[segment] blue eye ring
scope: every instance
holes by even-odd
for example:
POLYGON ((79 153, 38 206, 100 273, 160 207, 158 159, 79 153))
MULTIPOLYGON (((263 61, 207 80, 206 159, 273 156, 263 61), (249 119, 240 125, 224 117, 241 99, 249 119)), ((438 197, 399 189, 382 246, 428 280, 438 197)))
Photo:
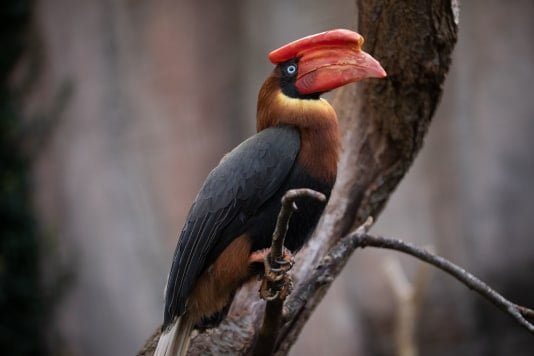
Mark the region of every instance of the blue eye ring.
POLYGON ((286 71, 289 75, 293 75, 296 74, 297 70, 297 66, 294 64, 292 64, 286 67, 286 71))

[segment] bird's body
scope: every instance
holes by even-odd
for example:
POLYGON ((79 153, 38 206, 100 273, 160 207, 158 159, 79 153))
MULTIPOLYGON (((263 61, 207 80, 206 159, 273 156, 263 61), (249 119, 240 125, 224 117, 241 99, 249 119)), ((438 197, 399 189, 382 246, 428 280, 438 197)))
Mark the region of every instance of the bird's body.
MULTIPOLYGON (((279 126, 264 130, 243 143, 225 157, 219 166, 212 171, 195 202, 177 248, 176 259, 171 269, 171 275, 175 273, 180 276, 175 282, 182 281, 183 285, 177 286, 170 281, 167 292, 167 299, 180 298, 168 305, 175 307, 184 306, 192 288, 193 303, 189 303, 189 313, 197 323, 224 307, 237 286, 252 276, 248 268, 248 260, 251 253, 269 247, 280 206, 281 197, 288 189, 306 187, 329 194, 334 180, 323 181, 310 175, 299 161, 299 153, 301 149, 301 139, 298 129, 290 126, 279 126), (203 233, 211 236, 211 240, 206 240, 204 244, 191 247, 196 241, 199 227, 206 229, 207 224, 215 227, 203 233), (192 257, 193 250, 204 248, 207 253, 199 255, 196 260, 181 261, 192 257), (212 221, 202 224, 197 223, 199 219, 205 219, 205 212, 214 217, 212 221), (219 194, 211 194, 215 189, 219 194), (196 280, 196 288, 192 287, 196 280), (205 199, 206 194, 211 198, 205 199)), ((314 201, 300 203, 299 214, 295 215, 289 230, 287 244, 288 250, 295 251, 301 247, 322 210, 323 205, 314 201)), ((167 322, 172 320, 173 315, 183 312, 169 307, 166 311, 167 322)))
MULTIPOLYGON (((337 118, 333 107, 316 92, 304 93, 310 84, 299 82, 297 67, 298 61, 291 57, 278 65, 262 87, 258 98, 257 133, 227 154, 208 176, 194 202, 182 231, 174 256, 165 295, 164 325, 155 355, 186 354, 190 330, 195 327, 205 327, 219 322, 227 310, 237 289, 258 272, 252 265, 259 261, 270 245, 283 194, 292 188, 311 188, 328 196, 335 181, 340 144, 337 118)), ((296 202, 299 209, 290 222, 285 246, 293 253, 301 248, 310 234, 324 208, 323 204, 308 198, 296 202)), ((345 30, 335 30, 348 32, 341 34, 359 44, 359 35, 345 30)), ((288 54, 281 51, 280 58, 288 54)))

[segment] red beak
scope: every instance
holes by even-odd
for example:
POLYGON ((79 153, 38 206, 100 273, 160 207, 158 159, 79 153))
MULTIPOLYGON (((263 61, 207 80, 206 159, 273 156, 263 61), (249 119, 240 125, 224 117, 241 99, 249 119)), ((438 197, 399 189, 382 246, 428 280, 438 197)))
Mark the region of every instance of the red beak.
POLYGON ((364 40, 362 36, 355 32, 343 29, 337 29, 301 38, 269 53, 269 59, 275 64, 281 63, 294 58, 298 58, 298 72, 295 85, 300 94, 322 93, 365 78, 384 78, 386 74, 380 63, 367 53, 361 50, 364 40))

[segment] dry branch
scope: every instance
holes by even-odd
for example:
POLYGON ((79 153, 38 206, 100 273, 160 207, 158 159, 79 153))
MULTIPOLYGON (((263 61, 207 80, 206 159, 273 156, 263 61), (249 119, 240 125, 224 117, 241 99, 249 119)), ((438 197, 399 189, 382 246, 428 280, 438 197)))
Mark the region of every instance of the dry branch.
POLYGON ((462 283, 482 296, 504 312, 508 314, 530 332, 534 334, 534 325, 528 321, 525 317, 534 315, 534 310, 513 303, 494 290, 485 283, 473 275, 457 265, 440 256, 434 254, 424 249, 407 242, 401 240, 363 234, 357 232, 342 239, 336 248, 352 250, 358 248, 375 247, 399 251, 408 254, 432 265, 446 272, 454 277, 462 283))
POLYGON ((283 252, 285 237, 286 236, 290 220, 292 215, 298 208, 295 202, 298 198, 309 197, 317 200, 321 202, 326 202, 326 198, 325 195, 311 189, 303 188, 301 189, 293 189, 286 192, 281 201, 282 205, 281 210, 278 216, 277 221, 273 235, 271 249, 269 256, 271 263, 273 263, 283 257, 283 252))
POLYGON ((534 315, 534 310, 514 304, 476 277, 453 263, 422 248, 401 240, 373 236, 366 233, 372 224, 372 218, 368 218, 366 222, 353 233, 342 238, 326 255, 310 277, 303 283, 300 289, 294 292, 286 304, 288 319, 292 321, 282 329, 282 333, 286 332, 285 338, 278 348, 276 355, 285 355, 298 336, 297 331, 302 325, 296 326, 294 321, 301 322, 296 317, 302 313, 309 314, 314 309, 313 298, 317 295, 324 294, 336 277, 340 273, 353 251, 357 248, 374 247, 395 250, 411 255, 448 273, 470 288, 478 293, 500 309, 511 316, 522 326, 534 334, 534 325, 524 318, 534 315))
POLYGON ((332 282, 339 269, 339 264, 344 265, 346 257, 350 255, 357 248, 374 247, 395 250, 408 254, 434 266, 446 272, 454 277, 462 283, 482 296, 503 311, 509 315, 529 331, 534 334, 534 325, 525 318, 534 316, 534 310, 527 307, 518 305, 510 301, 494 290, 485 283, 473 275, 457 265, 440 256, 434 254, 422 248, 401 240, 369 235, 366 230, 372 220, 370 217, 365 224, 355 232, 344 237, 334 246, 317 269, 310 279, 306 282, 310 288, 306 292, 307 295, 314 295, 319 289, 332 282))
MULTIPOLYGON (((264 276, 262 288, 265 284, 272 297, 268 298, 266 303, 263 323, 258 335, 258 339, 255 344, 253 352, 254 356, 268 356, 272 354, 280 327, 283 309, 283 305, 286 295, 281 293, 282 289, 289 289, 291 281, 287 278, 274 283, 264 276)), ((292 215, 298 208, 295 202, 298 198, 305 197, 309 197, 318 200, 322 202, 326 202, 326 198, 323 194, 310 189, 294 189, 286 192, 281 201, 282 204, 273 235, 270 253, 267 255, 269 268, 278 268, 282 267, 276 262, 283 258, 284 241, 288 230, 290 220, 292 215)))
POLYGON ((534 319, 534 310, 526 307, 515 304, 514 303, 515 308, 517 308, 524 317, 534 319))

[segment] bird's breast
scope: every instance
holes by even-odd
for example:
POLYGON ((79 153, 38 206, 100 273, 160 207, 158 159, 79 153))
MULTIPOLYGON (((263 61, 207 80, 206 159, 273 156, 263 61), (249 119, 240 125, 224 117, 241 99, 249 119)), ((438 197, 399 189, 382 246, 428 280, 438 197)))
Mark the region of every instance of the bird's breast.
POLYGON ((301 147, 297 161, 307 173, 309 175, 319 181, 324 182, 334 182, 337 172, 337 165, 340 148, 340 140, 337 125, 331 125, 324 127, 312 127, 300 129, 301 141, 301 147))

